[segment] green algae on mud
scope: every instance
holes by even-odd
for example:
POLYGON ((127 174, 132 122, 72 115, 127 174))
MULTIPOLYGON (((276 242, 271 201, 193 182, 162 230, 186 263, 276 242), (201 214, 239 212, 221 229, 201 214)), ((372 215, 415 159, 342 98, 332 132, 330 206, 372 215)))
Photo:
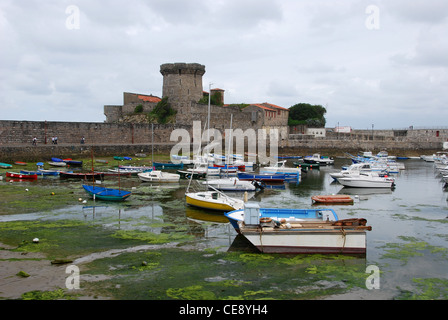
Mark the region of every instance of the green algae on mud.
POLYGON ((77 203, 80 196, 84 194, 80 184, 75 184, 62 188, 58 186, 25 184, 16 185, 15 183, 2 183, 0 186, 0 191, 2 195, 0 198, 0 215, 5 215, 21 213, 25 213, 42 212, 65 207, 77 203))
POLYGON ((95 260, 85 266, 87 274, 103 274, 106 279, 100 282, 86 284, 90 290, 101 296, 110 295, 116 299, 149 299, 153 300, 186 299, 196 300, 261 299, 276 299, 283 300, 316 298, 344 292, 353 288, 365 288, 365 281, 368 275, 365 271, 365 260, 356 258, 317 256, 287 256, 252 254, 237 252, 219 252, 190 250, 181 246, 177 248, 142 252, 129 252, 111 257, 95 260))
POLYGON ((415 278, 411 281, 416 284, 416 288, 412 292, 408 290, 402 290, 401 294, 396 299, 403 300, 448 300, 448 280, 439 278, 415 278))
POLYGON ((24 221, 13 221, 0 223, 1 242, 14 247, 13 251, 26 252, 40 252, 46 255, 50 259, 57 259, 66 258, 72 256, 78 256, 92 252, 107 250, 111 248, 123 247, 128 246, 130 242, 117 239, 112 236, 114 231, 89 224, 85 222, 74 220, 64 220, 50 221, 42 220, 24 221), (40 242, 34 243, 31 239, 38 238, 40 242))
POLYGON ((385 252, 382 256, 382 258, 396 259, 402 261, 403 264, 406 264, 409 259, 413 257, 420 257, 425 255, 425 253, 435 254, 439 255, 442 259, 448 259, 448 249, 443 247, 434 246, 429 244, 414 237, 409 237, 401 236, 398 238, 406 242, 402 243, 389 243, 383 246, 385 252))

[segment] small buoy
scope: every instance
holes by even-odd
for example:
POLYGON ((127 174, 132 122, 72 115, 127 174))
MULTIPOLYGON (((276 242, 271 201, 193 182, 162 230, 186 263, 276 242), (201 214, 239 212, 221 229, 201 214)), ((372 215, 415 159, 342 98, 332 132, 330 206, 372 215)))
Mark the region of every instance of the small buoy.
POLYGON ((79 198, 78 201, 81 202, 82 200, 82 198, 79 198))
POLYGON ((83 200, 82 202, 83 204, 87 203, 87 200, 83 200))
POLYGON ((34 243, 38 243, 39 241, 39 239, 38 238, 34 238, 33 241, 34 243))
POLYGON ((55 195, 55 193, 53 192, 51 192, 51 195, 55 195))
POLYGON ((25 189, 27 193, 29 190, 29 189, 25 189))

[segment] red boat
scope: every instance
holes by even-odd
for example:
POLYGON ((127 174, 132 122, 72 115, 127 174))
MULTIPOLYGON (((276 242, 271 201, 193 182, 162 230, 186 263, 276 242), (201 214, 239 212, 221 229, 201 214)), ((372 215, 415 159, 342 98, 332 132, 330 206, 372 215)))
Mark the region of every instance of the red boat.
POLYGON ((320 195, 316 196, 312 196, 311 198, 313 202, 313 203, 328 204, 353 204, 354 201, 353 198, 347 195, 320 195))
POLYGON ((24 174, 12 172, 6 172, 6 177, 20 179, 37 179, 37 174, 24 174))

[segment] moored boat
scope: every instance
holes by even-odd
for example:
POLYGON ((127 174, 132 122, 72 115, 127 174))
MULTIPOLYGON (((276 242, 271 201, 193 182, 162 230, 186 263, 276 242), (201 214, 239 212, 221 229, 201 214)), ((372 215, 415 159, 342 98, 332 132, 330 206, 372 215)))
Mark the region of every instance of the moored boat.
POLYGON ((127 199, 132 193, 129 191, 122 190, 118 189, 108 188, 97 186, 83 185, 84 190, 89 194, 92 198, 97 199, 109 201, 123 201, 127 199))
POLYGON ((318 163, 309 163, 301 161, 297 161, 292 163, 299 168, 308 169, 320 169, 320 164, 318 163))
POLYGON ((18 179, 30 179, 34 180, 38 178, 37 174, 30 174, 22 173, 10 172, 6 172, 6 177, 18 179))
POLYGON ((295 176, 299 179, 301 170, 300 168, 296 168, 286 167, 285 164, 287 160, 277 162, 274 166, 268 166, 260 168, 260 173, 265 174, 282 174, 295 176))
POLYGON ((49 165, 57 167, 64 167, 68 165, 64 162, 60 161, 51 161, 47 163, 49 164, 49 165))
POLYGON ((159 169, 183 169, 183 163, 175 164, 177 163, 168 163, 154 162, 153 165, 154 168, 159 169))
POLYGON ((311 209, 267 208, 260 208, 258 204, 252 203, 246 203, 243 208, 226 213, 225 214, 231 224, 238 233, 239 231, 239 222, 244 221, 248 224, 254 224, 259 223, 257 219, 269 218, 279 223, 282 219, 299 222, 300 221, 337 221, 338 217, 336 213, 333 209, 311 209), (251 214, 251 211, 256 211, 258 214, 258 218, 255 213, 251 214))
POLYGON ((7 169, 12 168, 12 165, 10 164, 4 163, 0 163, 0 168, 4 168, 7 169))
POLYGON ((70 159, 64 159, 63 162, 65 162, 67 165, 72 166, 82 167, 83 163, 83 161, 79 161, 70 159))
POLYGON ((190 179, 190 178, 197 179, 201 179, 206 178, 206 173, 204 172, 194 172, 182 170, 178 170, 176 171, 179 175, 180 173, 181 178, 185 178, 190 179))
POLYGON ((14 164, 24 166, 28 165, 27 164, 26 162, 17 161, 15 162, 14 163, 14 164))
POLYGON ((307 221, 290 221, 286 219, 278 222, 275 221, 271 218, 260 218, 260 214, 253 208, 245 213, 244 220, 238 222, 239 229, 240 233, 262 253, 312 254, 366 254, 366 231, 370 231, 371 227, 366 225, 367 221, 364 219, 349 219, 333 221, 319 221, 315 220, 307 221))
POLYGON ((23 170, 20 171, 21 174, 35 174, 39 176, 48 176, 50 175, 55 176, 59 174, 59 171, 55 171, 49 170, 38 169, 37 171, 23 170))
POLYGON ((269 173, 264 174, 260 174, 240 173, 239 171, 238 176, 239 180, 254 181, 261 181, 267 184, 272 183, 283 183, 286 178, 284 174, 267 174, 269 173))
POLYGON ((334 164, 334 159, 326 156, 321 156, 321 155, 316 153, 311 156, 307 156, 303 158, 304 162, 307 163, 313 164, 328 165, 334 164))
POLYGON ((230 197, 216 190, 214 191, 190 192, 185 193, 186 199, 186 203, 189 205, 205 209, 225 212, 240 209, 244 207, 244 201, 236 198, 230 197))
POLYGON ((382 177, 375 175, 371 173, 360 173, 359 175, 355 175, 341 178, 338 178, 338 182, 345 187, 368 188, 393 188, 395 185, 395 179, 388 177, 382 177))
POLYGON ((180 179, 180 175, 178 174, 163 172, 159 170, 151 170, 153 171, 141 172, 136 175, 138 176, 140 180, 147 182, 178 182, 180 179))
POLYGON ((316 195, 311 197, 313 203, 318 204, 353 204, 354 200, 351 196, 347 195, 316 195))
POLYGON ((70 172, 60 171, 59 174, 60 178, 67 178, 86 179, 91 179, 89 180, 96 179, 102 179, 104 178, 104 174, 99 172, 84 172, 86 173, 70 172))
POLYGON ((212 187, 222 191, 254 191, 258 188, 261 188, 261 186, 251 182, 238 179, 237 177, 228 177, 230 178, 213 179, 202 182, 203 185, 207 185, 208 187, 212 187))

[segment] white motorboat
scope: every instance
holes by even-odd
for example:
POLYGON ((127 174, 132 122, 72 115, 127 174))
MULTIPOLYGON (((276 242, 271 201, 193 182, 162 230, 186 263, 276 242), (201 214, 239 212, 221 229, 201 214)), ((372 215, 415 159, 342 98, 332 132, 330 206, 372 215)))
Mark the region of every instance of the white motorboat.
POLYGON ((202 182, 202 184, 211 187, 224 191, 255 191, 257 188, 253 183, 249 181, 239 180, 239 178, 235 177, 228 177, 230 178, 214 179, 202 182))
POLYGON ((347 177, 338 178, 338 182, 345 187, 370 188, 391 188, 395 186, 395 179, 388 177, 381 177, 371 173, 360 173, 359 175, 355 175, 347 177))
POLYGON ((64 162, 59 162, 51 161, 47 163, 49 164, 49 165, 57 167, 64 167, 68 165, 64 162))
POLYGON ((317 163, 321 165, 329 165, 334 164, 334 159, 329 157, 321 156, 321 155, 316 153, 311 156, 307 156, 303 158, 304 162, 307 163, 317 163))
POLYGON ((163 172, 159 170, 152 170, 154 171, 141 172, 137 174, 140 180, 148 182, 178 182, 180 179, 180 175, 178 174, 163 172))
POLYGON ((188 168, 187 171, 191 173, 205 173, 208 175, 219 175, 221 171, 222 170, 218 167, 211 167, 206 164, 202 164, 198 165, 193 168, 188 168))
POLYGON ((260 173, 263 174, 267 173, 270 174, 281 174, 296 175, 299 177, 301 170, 301 168, 297 168, 287 167, 285 166, 286 160, 282 160, 284 161, 279 161, 273 166, 269 166, 260 168, 260 173))
POLYGON ((330 173, 330 175, 333 179, 337 180, 337 179, 353 175, 358 175, 362 172, 370 172, 372 171, 372 167, 370 163, 357 163, 350 165, 347 169, 336 172, 330 173))
POLYGON ((434 154, 432 155, 421 155, 420 158, 427 162, 434 162, 435 160, 435 156, 434 154))

